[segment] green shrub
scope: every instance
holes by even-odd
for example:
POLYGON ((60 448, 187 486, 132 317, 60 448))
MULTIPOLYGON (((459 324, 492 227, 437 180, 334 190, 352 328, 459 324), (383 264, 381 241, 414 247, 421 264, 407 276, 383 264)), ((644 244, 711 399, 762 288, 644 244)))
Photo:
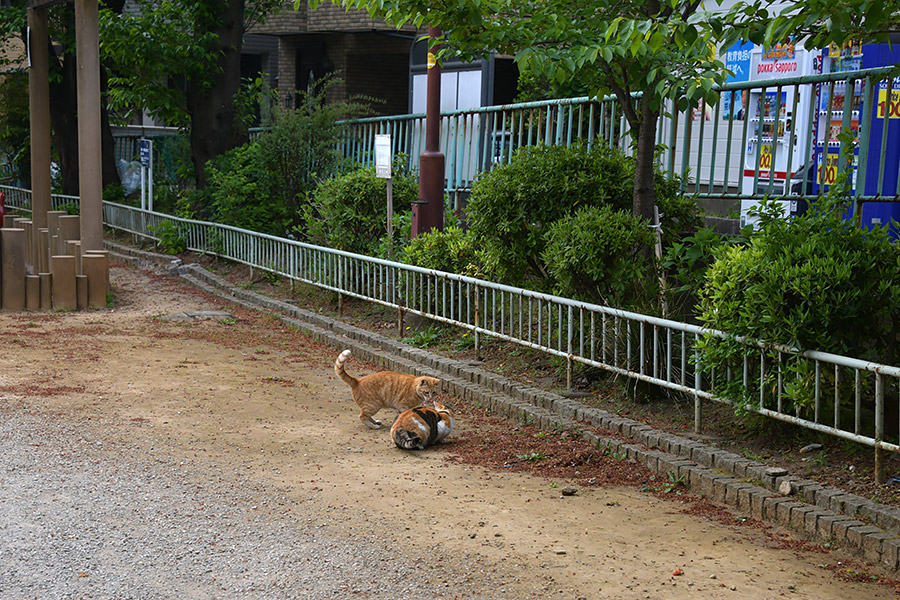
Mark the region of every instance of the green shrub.
POLYGON ((597 146, 589 152, 583 145, 570 146, 543 146, 527 147, 518 151, 511 162, 493 169, 475 181, 466 211, 471 230, 484 251, 487 273, 496 281, 523 286, 527 280, 543 281, 548 276, 540 260, 547 228, 555 221, 571 213, 578 207, 607 203, 618 209, 630 207, 631 186, 618 155, 607 147, 597 146))
POLYGON ((456 226, 450 226, 441 231, 433 231, 418 235, 403 249, 403 262, 425 268, 472 276, 478 276, 480 272, 479 261, 475 239, 471 232, 467 232, 456 226))
POLYGON ((187 248, 186 240, 182 237, 177 225, 174 221, 164 220, 149 228, 151 232, 158 238, 157 247, 163 253, 175 255, 185 252, 187 248))
POLYGON ((57 210, 62 211, 66 213, 66 215, 74 216, 80 214, 80 206, 79 202, 75 201, 71 201, 57 207, 56 211, 57 210))
MULTIPOLYGON (((763 229, 745 245, 723 247, 709 271, 707 282, 700 297, 699 318, 705 325, 735 335, 787 345, 802 350, 817 350, 893 364, 900 359, 896 342, 900 326, 900 252, 889 240, 884 230, 864 231, 855 223, 842 220, 842 207, 823 200, 821 210, 789 220, 772 217, 772 206, 764 205, 768 215, 761 221, 763 229)), ((785 396, 801 411, 813 401, 814 383, 813 366, 810 361, 798 359, 783 366, 785 396)), ((747 348, 735 341, 707 336, 701 340, 702 353, 700 359, 705 369, 713 368, 724 369, 740 365, 747 348)), ((748 391, 733 383, 728 394, 749 397, 748 391)), ((772 390, 776 384, 775 380, 764 382, 772 390)))
POLYGON ((710 228, 702 228, 666 247, 661 261, 667 277, 667 291, 669 306, 669 315, 690 320, 700 292, 705 284, 708 270, 715 261, 716 256, 724 246, 746 243, 746 238, 739 236, 727 236, 716 232, 710 228))
MULTIPOLYGON (((656 202, 660 215, 661 235, 662 243, 666 247, 678 242, 686 235, 690 235, 703 225, 701 211, 694 198, 681 193, 681 179, 677 177, 670 178, 665 176, 662 172, 656 171, 655 176, 656 202)), ((633 163, 630 164, 633 174, 633 163)))
MULTIPOLYGON (((536 146, 521 149, 509 164, 500 166, 483 175, 475 182, 466 212, 470 227, 483 253, 486 273, 492 278, 503 283, 547 289, 553 285, 541 259, 547 231, 554 222, 586 206, 608 206, 615 210, 632 211, 634 161, 619 151, 598 143, 590 148, 581 143, 570 146, 536 146)), ((674 239, 676 232, 691 230, 698 222, 698 210, 692 201, 678 197, 678 184, 657 175, 656 185, 665 239, 674 239)))
POLYGON ((260 145, 254 142, 250 143, 237 147, 218 157, 207 165, 208 184, 207 189, 211 202, 210 208, 212 219, 216 222, 268 234, 283 236, 288 229, 289 217, 283 200, 272 193, 268 171, 262 157, 260 145))
MULTIPOLYGON (((322 182, 310 197, 308 204, 302 207, 302 220, 305 224, 295 229, 303 239, 312 243, 361 254, 376 255, 380 252, 387 229, 386 179, 376 178, 374 167, 354 171, 322 182)), ((395 214, 410 211, 412 204, 418 197, 418 181, 414 178, 396 170, 393 180, 393 206, 395 214)), ((394 248, 401 248, 401 232, 394 228, 394 248)))
POLYGON ((648 300, 655 298, 656 289, 647 289, 647 281, 656 281, 654 260, 644 250, 654 243, 655 235, 643 220, 623 210, 615 210, 608 206, 581 207, 574 215, 564 217, 551 225, 546 235, 546 245, 541 257, 556 283, 555 292, 561 295, 621 307, 633 307, 646 306, 648 300))
POLYGON ((194 216, 210 218, 209 195, 195 193, 194 174, 189 135, 183 132, 176 135, 156 136, 153 141, 154 153, 154 211, 187 217, 194 216))
POLYGON ((124 190, 122 186, 118 184, 110 184, 103 189, 102 194, 103 202, 109 202, 121 204, 125 204, 125 199, 124 190))
POLYGON ((273 114, 275 125, 259 134, 260 156, 269 173, 269 182, 272 194, 285 205, 285 211, 295 219, 292 225, 300 225, 296 218, 302 216, 300 204, 304 198, 315 190, 319 181, 336 175, 346 165, 338 142, 343 129, 342 120, 363 116, 371 112, 368 104, 374 100, 355 96, 346 101, 326 102, 328 90, 341 82, 339 78, 329 77, 319 81, 311 93, 300 92, 297 109, 276 109, 273 114))

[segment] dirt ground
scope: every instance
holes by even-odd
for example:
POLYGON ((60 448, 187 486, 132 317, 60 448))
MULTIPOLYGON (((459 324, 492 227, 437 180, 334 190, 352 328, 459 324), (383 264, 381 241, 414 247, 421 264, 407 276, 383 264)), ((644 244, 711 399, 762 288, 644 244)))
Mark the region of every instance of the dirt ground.
MULTIPOLYGON (((421 452, 402 452, 391 445, 387 428, 373 432, 360 424, 347 387, 335 377, 332 366, 338 350, 315 343, 267 314, 229 306, 172 278, 114 264, 112 273, 115 307, 104 311, 0 315, 0 331, 6 350, 0 358, 0 416, 26 411, 97 428, 110 461, 123 446, 182 461, 200 477, 234 478, 233 486, 255 485, 250 501, 271 520, 327 522, 331 534, 348 539, 377 539, 393 549, 391 560, 427 562, 440 549, 444 573, 434 597, 450 597, 455 581, 489 585, 502 578, 505 597, 616 598, 898 598, 895 583, 872 567, 857 563, 827 549, 803 544, 788 534, 707 505, 682 493, 675 482, 652 482, 635 466, 609 456, 614 475, 605 480, 600 456, 561 461, 554 472, 568 478, 547 477, 529 466, 553 463, 554 447, 571 443, 505 424, 457 400, 456 428, 447 444, 421 452), (189 317, 185 311, 227 311, 228 317, 189 317), (509 457, 484 467, 487 455, 509 457)), ((352 358, 346 367, 353 374, 369 373, 372 368, 352 358)))

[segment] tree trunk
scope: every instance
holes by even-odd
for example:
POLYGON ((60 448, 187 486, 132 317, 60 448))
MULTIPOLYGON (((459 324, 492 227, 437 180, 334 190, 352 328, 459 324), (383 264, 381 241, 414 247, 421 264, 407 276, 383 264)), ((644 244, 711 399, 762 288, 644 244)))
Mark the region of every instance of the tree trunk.
MULTIPOLYGON (((67 53, 60 61, 51 45, 49 54, 51 63, 50 71, 57 77, 51 77, 50 86, 50 108, 53 138, 59 157, 61 193, 75 196, 79 195, 79 147, 77 117, 77 61, 74 53, 67 53)), ((109 121, 109 116, 105 101, 106 81, 106 71, 101 67, 101 131, 102 141, 101 154, 102 184, 104 188, 111 184, 119 184, 120 180, 114 154, 114 142, 109 121)))
POLYGON ((77 99, 76 77, 77 73, 75 54, 69 54, 60 62, 50 48, 51 74, 55 72, 58 76, 50 78, 50 106, 53 140, 58 152, 61 190, 62 194, 78 196, 79 192, 79 173, 77 115, 76 105, 77 99), (56 65, 51 64, 56 61, 56 65))
POLYGON ((100 72, 101 94, 101 150, 102 184, 104 189, 110 185, 120 185, 121 182, 115 155, 115 141, 113 137, 109 117, 109 113, 106 100, 108 87, 107 82, 107 69, 101 64, 100 72))
POLYGON ((246 133, 237 132, 234 107, 234 98, 240 87, 240 59, 243 29, 244 0, 226 0, 218 2, 208 0, 204 4, 210 3, 219 5, 218 11, 207 7, 197 12, 213 16, 210 21, 198 23, 198 31, 214 33, 218 38, 214 50, 220 54, 216 64, 218 72, 212 77, 187 81, 186 100, 191 123, 190 141, 197 187, 203 189, 207 183, 205 171, 207 161, 242 143, 246 138, 246 133))
POLYGON ((646 221, 652 222, 654 218, 655 192, 655 152, 658 111, 654 111, 651 107, 649 98, 645 96, 638 100, 637 109, 639 113, 640 122, 637 134, 637 141, 635 155, 635 173, 633 193, 633 215, 640 217, 646 221))

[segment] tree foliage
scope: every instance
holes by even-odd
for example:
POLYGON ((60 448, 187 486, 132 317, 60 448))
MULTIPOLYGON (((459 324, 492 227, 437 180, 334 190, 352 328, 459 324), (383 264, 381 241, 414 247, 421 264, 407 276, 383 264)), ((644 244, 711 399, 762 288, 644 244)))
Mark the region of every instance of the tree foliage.
POLYGON ((2 76, 0 80, 0 104, 3 108, 0 112, 0 155, 3 163, 14 165, 18 182, 27 182, 30 188, 30 133, 28 96, 21 93, 22 89, 27 88, 28 82, 28 75, 23 72, 11 72, 2 76))
MULTIPOLYGON (((75 195, 79 192, 78 133, 77 122, 77 67, 75 51, 75 17, 74 4, 63 3, 47 8, 47 16, 51 130, 54 158, 59 167, 60 179, 59 192, 75 195)), ((0 43, 7 51, 18 46, 24 52, 26 36, 27 16, 27 2, 23 0, 13 0, 0 11, 0 43)), ((101 149, 102 178, 104 187, 119 183, 114 154, 114 144, 110 129, 106 104, 101 101, 101 149)), ((20 56, 4 53, 0 57, 0 65, 16 71, 20 56)), ((29 97, 25 94, 19 97, 19 102, 3 105, 4 112, 11 113, 21 108, 21 101, 27 102, 29 97)), ((108 0, 106 4, 111 12, 121 12, 125 0, 108 0)), ((101 94, 105 85, 105 69, 101 62, 101 94)), ((31 160, 26 156, 20 156, 20 161, 31 160)), ((28 171, 21 171, 24 177, 28 171)))
POLYGON ((715 57, 713 42, 724 30, 724 20, 700 11, 700 0, 642 1, 589 0, 585 3, 559 0, 331 0, 346 7, 367 10, 369 14, 395 24, 432 25, 443 30, 444 52, 470 59, 491 50, 513 54, 522 71, 558 82, 576 80, 597 95, 615 93, 635 138, 636 177, 632 189, 632 212, 651 221, 656 197, 653 163, 657 121, 666 98, 678 98, 682 108, 689 102, 717 100, 713 85, 725 79, 725 65, 715 57))
POLYGON ((770 3, 760 0, 748 0, 735 3, 725 18, 736 25, 727 32, 728 44, 739 38, 770 46, 791 38, 804 41, 810 48, 822 48, 834 43, 840 46, 851 40, 867 43, 885 43, 891 41, 891 33, 900 32, 900 5, 896 1, 868 0, 808 0, 804 2, 792 2, 777 10, 770 10, 770 3))
POLYGON ((168 125, 189 128, 196 181, 201 188, 206 184, 205 166, 207 161, 246 141, 245 123, 234 107, 241 89, 240 60, 242 37, 248 27, 282 5, 278 0, 262 0, 246 4, 244 0, 140 0, 138 11, 120 14, 107 10, 101 11, 101 54, 111 67, 109 98, 111 105, 127 117, 132 112, 145 110, 168 125))
MULTIPOLYGON (((343 130, 342 121, 370 114, 372 98, 353 97, 343 101, 327 102, 327 94, 332 87, 341 83, 340 79, 328 77, 318 81, 311 92, 300 91, 297 109, 275 109, 273 126, 259 135, 261 157, 269 173, 271 193, 285 204, 288 214, 298 216, 300 208, 300 201, 315 189, 318 182, 336 175, 344 165, 344 158, 339 143, 340 135, 343 130)), ((291 225, 299 225, 301 221, 295 220, 291 225)))

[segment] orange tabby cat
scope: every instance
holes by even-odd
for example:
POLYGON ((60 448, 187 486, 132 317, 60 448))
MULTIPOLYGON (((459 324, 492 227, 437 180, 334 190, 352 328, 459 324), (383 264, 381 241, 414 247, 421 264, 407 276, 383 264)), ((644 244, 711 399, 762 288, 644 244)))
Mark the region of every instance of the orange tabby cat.
POLYGON ((453 424, 453 415, 451 409, 438 401, 434 401, 434 408, 426 407, 417 407, 401 413, 395 421, 391 429, 391 437, 398 448, 410 450, 415 449, 421 450, 430 445, 442 442, 450 434, 453 424))
POLYGON ((372 417, 382 408, 393 408, 401 412, 431 401, 440 380, 434 377, 409 375, 392 372, 380 372, 368 375, 358 379, 347 374, 344 369, 344 364, 352 352, 348 349, 340 353, 335 362, 334 368, 338 376, 350 386, 354 400, 360 408, 360 419, 368 428, 379 429, 382 423, 372 417))

